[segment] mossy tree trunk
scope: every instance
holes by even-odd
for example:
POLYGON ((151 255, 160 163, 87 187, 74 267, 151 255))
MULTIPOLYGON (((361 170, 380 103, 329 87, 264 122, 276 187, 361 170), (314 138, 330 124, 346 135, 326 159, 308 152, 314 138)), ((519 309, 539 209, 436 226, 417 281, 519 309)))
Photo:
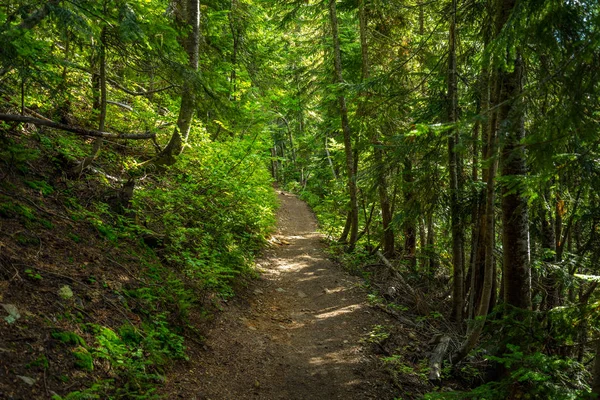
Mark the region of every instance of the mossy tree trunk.
POLYGON ((188 76, 182 86, 181 99, 181 103, 177 123, 170 140, 155 162, 160 165, 171 165, 176 161, 176 157, 180 155, 188 138, 196 106, 196 74, 198 70, 199 62, 200 26, 200 0, 175 0, 173 3, 175 14, 175 22, 182 30, 190 32, 181 42, 188 56, 188 76))

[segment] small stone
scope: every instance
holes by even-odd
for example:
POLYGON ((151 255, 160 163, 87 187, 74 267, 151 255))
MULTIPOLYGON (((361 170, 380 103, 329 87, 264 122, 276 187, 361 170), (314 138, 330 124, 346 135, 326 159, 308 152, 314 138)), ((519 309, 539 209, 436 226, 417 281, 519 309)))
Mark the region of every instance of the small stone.
POLYGON ((282 293, 285 292, 285 289, 281 288, 276 288, 275 290, 278 292, 282 293))
POLYGON ((17 377, 27 384, 31 386, 32 386, 36 383, 36 379, 29 377, 25 376, 17 375, 17 377))
POLYGON ((2 305, 5 310, 9 315, 4 318, 7 322, 7 323, 11 324, 18 320, 21 316, 16 306, 12 304, 2 304, 2 305))

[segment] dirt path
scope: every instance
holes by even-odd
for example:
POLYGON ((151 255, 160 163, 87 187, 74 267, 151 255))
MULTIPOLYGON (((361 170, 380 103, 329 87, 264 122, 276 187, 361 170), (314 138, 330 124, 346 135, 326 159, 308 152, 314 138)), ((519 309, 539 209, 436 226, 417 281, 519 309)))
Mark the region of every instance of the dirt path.
POLYGON ((207 337, 205 350, 195 355, 185 368, 170 379, 166 389, 170 398, 203 399, 389 399, 394 398, 388 387, 386 374, 375 368, 375 362, 361 341, 375 324, 385 324, 387 318, 366 304, 366 294, 360 286, 360 280, 349 275, 326 258, 314 217, 306 204, 288 193, 279 195, 281 207, 278 213, 278 231, 275 236, 281 243, 268 250, 260 263, 264 271, 262 278, 253 283, 246 295, 237 298, 221 313, 207 337))

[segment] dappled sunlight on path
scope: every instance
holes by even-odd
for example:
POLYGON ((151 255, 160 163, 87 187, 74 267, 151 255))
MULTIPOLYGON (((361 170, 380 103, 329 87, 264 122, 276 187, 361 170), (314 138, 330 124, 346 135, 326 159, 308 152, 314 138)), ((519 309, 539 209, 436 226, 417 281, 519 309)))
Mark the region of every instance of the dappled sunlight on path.
POLYGON ((208 352, 202 355, 195 374, 199 375, 196 399, 393 399, 385 381, 385 374, 377 369, 375 359, 365 351, 363 340, 375 324, 386 323, 387 318, 365 304, 366 295, 357 278, 350 276, 328 260, 313 215, 306 205, 291 194, 280 194, 281 207, 278 213, 279 226, 271 245, 259 263, 263 277, 253 284, 247 295, 235 299, 224 311, 206 340, 208 352))

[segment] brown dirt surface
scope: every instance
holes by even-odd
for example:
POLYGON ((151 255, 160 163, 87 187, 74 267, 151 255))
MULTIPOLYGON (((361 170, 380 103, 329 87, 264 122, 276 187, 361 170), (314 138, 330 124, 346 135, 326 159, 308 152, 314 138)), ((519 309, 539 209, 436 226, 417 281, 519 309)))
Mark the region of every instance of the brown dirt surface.
POLYGON ((282 192, 279 196, 281 204, 278 214, 278 230, 272 240, 273 246, 268 249, 258 264, 262 271, 261 277, 234 299, 227 302, 207 333, 204 348, 192 348, 190 361, 175 367, 162 391, 169 398, 208 399, 394 399, 389 374, 384 371, 365 339, 376 324, 390 324, 388 316, 367 304, 367 296, 359 278, 351 276, 328 258, 324 250, 323 237, 316 232, 317 222, 306 204, 293 195, 282 192))

